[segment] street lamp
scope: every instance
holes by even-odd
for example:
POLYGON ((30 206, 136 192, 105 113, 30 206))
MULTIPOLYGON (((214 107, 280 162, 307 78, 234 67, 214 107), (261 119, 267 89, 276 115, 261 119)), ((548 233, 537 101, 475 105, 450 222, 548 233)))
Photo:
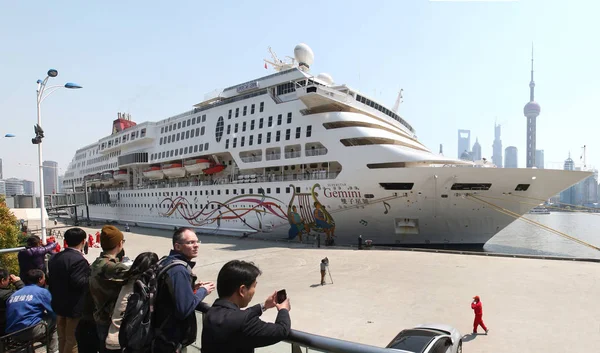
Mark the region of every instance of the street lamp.
POLYGON ((15 137, 15 135, 10 133, 8 133, 3 137, 7 138, 11 138, 15 137))
POLYGON ((36 137, 32 139, 32 143, 38 145, 39 178, 40 200, 41 223, 42 243, 46 245, 46 233, 45 210, 43 175, 42 141, 44 133, 41 127, 41 104, 43 100, 60 88, 75 89, 83 88, 82 86, 72 83, 67 83, 64 85, 58 85, 46 87, 46 83, 51 76, 53 78, 58 76, 58 71, 54 69, 48 70, 46 78, 43 80, 37 80, 37 88, 36 92, 37 96, 37 123, 34 127, 36 137))

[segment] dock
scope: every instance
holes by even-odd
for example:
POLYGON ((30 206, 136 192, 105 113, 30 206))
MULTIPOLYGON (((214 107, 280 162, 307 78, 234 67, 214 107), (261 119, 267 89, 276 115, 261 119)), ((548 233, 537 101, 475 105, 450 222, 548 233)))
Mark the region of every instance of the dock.
MULTIPOLYGON (((215 281, 219 270, 228 260, 237 259, 255 262, 262 271, 252 305, 261 302, 274 291, 285 288, 291 301, 292 328, 320 335, 383 347, 401 330, 425 323, 443 323, 456 327, 463 335, 464 352, 498 353, 505 352, 544 352, 587 351, 592 347, 600 347, 600 306, 597 301, 600 290, 600 265, 595 262, 468 255, 456 253, 383 250, 360 250, 344 248, 316 248, 311 245, 285 242, 262 241, 219 236, 201 235, 200 254, 193 269, 201 281, 215 281), (483 304, 484 320, 490 330, 488 334, 471 335, 473 315, 470 304, 474 295, 480 295, 483 304), (320 286, 319 262, 324 257, 329 257, 331 278, 326 276, 328 284, 320 286)), ((172 247, 170 231, 131 227, 132 232, 125 232, 125 254, 133 260, 140 252, 153 251, 160 256, 166 255, 172 247)), ((100 249, 91 247, 87 258, 91 262, 99 255, 100 249)), ((271 309, 262 316, 263 320, 273 321, 277 313, 271 309)), ((217 297, 216 291, 204 300, 211 305, 217 297)), ((100 228, 83 228, 93 235, 100 228)))

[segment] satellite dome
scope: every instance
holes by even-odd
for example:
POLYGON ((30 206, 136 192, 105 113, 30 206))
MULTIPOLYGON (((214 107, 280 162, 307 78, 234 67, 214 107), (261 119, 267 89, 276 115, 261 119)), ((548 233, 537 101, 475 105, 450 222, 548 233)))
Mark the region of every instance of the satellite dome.
POLYGON ((527 103, 524 108, 524 115, 526 116, 533 115, 537 116, 539 115, 541 110, 540 106, 537 102, 533 101, 531 101, 527 103))
POLYGON ((327 73, 321 73, 317 75, 317 79, 321 80, 326 85, 328 86, 333 85, 334 81, 331 75, 327 73))
POLYGON ((314 54, 312 50, 307 44, 301 43, 294 48, 294 56, 296 60, 299 64, 299 66, 305 66, 309 68, 313 63, 314 61, 314 54))

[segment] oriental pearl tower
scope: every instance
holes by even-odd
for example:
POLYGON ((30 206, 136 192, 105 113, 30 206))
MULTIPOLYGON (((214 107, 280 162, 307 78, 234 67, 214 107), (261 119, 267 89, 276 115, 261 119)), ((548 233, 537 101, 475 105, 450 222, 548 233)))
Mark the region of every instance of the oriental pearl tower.
POLYGON ((540 106, 534 99, 534 91, 535 85, 534 81, 533 58, 533 44, 532 46, 531 69, 531 80, 529 85, 530 89, 530 101, 524 106, 524 114, 527 119, 527 132, 526 167, 531 168, 535 166, 536 142, 536 120, 540 113, 540 106))

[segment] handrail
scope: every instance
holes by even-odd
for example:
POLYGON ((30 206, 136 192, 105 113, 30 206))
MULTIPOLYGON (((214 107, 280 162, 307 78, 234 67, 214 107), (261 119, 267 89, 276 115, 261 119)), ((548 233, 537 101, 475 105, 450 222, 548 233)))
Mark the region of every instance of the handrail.
POLYGON ((296 344, 312 349, 333 353, 390 353, 389 349, 338 339, 318 335, 292 329, 288 339, 284 341, 292 344, 296 344))
POLYGON ((26 247, 19 247, 15 248, 10 248, 0 249, 0 254, 10 253, 14 252, 18 252, 22 250, 26 249, 26 247))

